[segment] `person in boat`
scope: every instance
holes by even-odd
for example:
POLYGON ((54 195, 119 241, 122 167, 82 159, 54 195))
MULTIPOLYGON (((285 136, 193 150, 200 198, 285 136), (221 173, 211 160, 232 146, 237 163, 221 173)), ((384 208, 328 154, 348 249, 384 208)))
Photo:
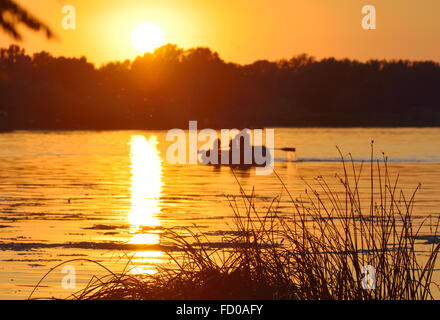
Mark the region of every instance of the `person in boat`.
POLYGON ((212 148, 206 151, 204 158, 204 163, 218 166, 222 165, 226 165, 243 168, 248 168, 251 166, 266 166, 267 158, 270 154, 269 150, 264 146, 252 146, 250 136, 248 130, 243 130, 232 139, 229 140, 229 150, 222 150, 221 140, 217 138, 214 142, 212 148), (212 160, 211 155, 217 149, 217 163, 211 162, 207 162, 208 158, 212 160), (222 153, 224 152, 229 154, 229 163, 222 163, 222 153), (234 163, 234 159, 233 155, 238 153, 239 151, 239 161, 234 163), (262 162, 258 160, 261 155, 265 160, 262 162), (246 156, 245 157, 246 152, 251 153, 246 156), (256 158, 258 154, 258 159, 256 158))
POLYGON ((233 155, 239 152, 239 166, 245 166, 253 164, 253 147, 251 144, 251 138, 249 134, 248 130, 241 130, 239 134, 238 134, 230 141, 229 146, 229 163, 234 165, 233 159, 233 155), (251 158, 249 164, 249 159, 246 164, 246 160, 245 153, 250 151, 251 158))
POLYGON ((213 149, 211 150, 217 150, 217 160, 218 158, 216 165, 220 165, 221 163, 221 153, 222 155, 221 141, 218 137, 214 142, 213 149))
POLYGON ((221 146, 221 142, 219 138, 218 138, 214 141, 212 149, 206 151, 206 157, 211 157, 211 152, 214 152, 212 151, 217 150, 217 163, 210 163, 216 165, 221 165, 221 157, 222 151, 221 146))

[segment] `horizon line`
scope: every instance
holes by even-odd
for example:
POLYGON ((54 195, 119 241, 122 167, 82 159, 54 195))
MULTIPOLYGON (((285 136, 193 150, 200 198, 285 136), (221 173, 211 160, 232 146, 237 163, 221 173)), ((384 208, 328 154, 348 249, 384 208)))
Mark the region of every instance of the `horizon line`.
POLYGON ((239 66, 250 66, 258 62, 263 62, 263 61, 277 64, 290 61, 291 59, 303 56, 311 59, 315 62, 320 62, 328 60, 343 61, 365 64, 373 61, 385 63, 396 63, 400 62, 413 63, 424 63, 431 62, 440 66, 440 60, 427 59, 421 60, 422 59, 394 58, 389 59, 385 58, 377 58, 359 59, 347 57, 341 58, 337 58, 334 56, 329 56, 318 58, 311 54, 304 52, 294 54, 289 58, 281 58, 272 60, 261 58, 248 63, 242 63, 231 61, 227 61, 222 58, 219 52, 207 46, 198 46, 187 48, 181 47, 177 44, 173 43, 167 43, 154 49, 154 52, 147 52, 143 54, 140 54, 133 58, 129 58, 121 60, 110 60, 100 63, 91 61, 86 55, 75 56, 57 55, 51 52, 42 49, 33 53, 29 53, 24 47, 19 44, 13 44, 1 46, 0 49, 8 49, 15 46, 23 50, 25 55, 32 57, 33 56, 40 53, 48 53, 54 58, 76 59, 77 60, 85 59, 87 63, 92 64, 95 68, 99 69, 112 63, 123 63, 128 61, 132 63, 137 59, 150 55, 154 56, 157 50, 164 47, 172 46, 185 52, 195 49, 209 49, 212 53, 217 55, 220 60, 226 64, 233 64, 239 66))

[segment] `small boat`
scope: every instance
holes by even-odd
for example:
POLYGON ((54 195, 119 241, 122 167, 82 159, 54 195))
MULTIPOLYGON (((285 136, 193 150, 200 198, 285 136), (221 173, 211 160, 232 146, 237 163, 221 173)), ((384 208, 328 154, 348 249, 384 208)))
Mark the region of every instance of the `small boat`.
POLYGON ((268 164, 272 163, 272 156, 269 150, 264 146, 252 146, 251 153, 252 157, 250 163, 246 162, 244 157, 243 150, 244 149, 240 150, 240 158, 238 163, 233 163, 233 152, 230 152, 230 150, 226 150, 220 149, 218 152, 218 158, 216 162, 212 163, 211 155, 214 151, 213 149, 207 150, 200 150, 199 152, 201 155, 201 163, 205 165, 222 166, 229 166, 229 167, 245 169, 253 167, 264 167, 268 164), (222 161, 222 159, 227 159, 227 161, 222 161), (262 157, 259 159, 255 156, 262 157))

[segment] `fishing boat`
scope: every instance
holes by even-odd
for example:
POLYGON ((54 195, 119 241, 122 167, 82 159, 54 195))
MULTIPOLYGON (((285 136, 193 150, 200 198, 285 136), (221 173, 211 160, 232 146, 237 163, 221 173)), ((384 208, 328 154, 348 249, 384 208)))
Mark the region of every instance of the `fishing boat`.
POLYGON ((212 156, 215 152, 213 149, 206 150, 200 150, 199 152, 201 155, 201 163, 205 165, 223 166, 227 166, 235 168, 244 168, 242 169, 253 167, 264 167, 268 164, 272 163, 272 155, 269 149, 264 146, 251 146, 250 153, 252 155, 250 161, 247 159, 245 159, 244 153, 244 149, 241 149, 239 154, 240 156, 239 161, 234 161, 233 156, 234 152, 230 150, 219 149, 217 152, 217 161, 213 161, 212 156))

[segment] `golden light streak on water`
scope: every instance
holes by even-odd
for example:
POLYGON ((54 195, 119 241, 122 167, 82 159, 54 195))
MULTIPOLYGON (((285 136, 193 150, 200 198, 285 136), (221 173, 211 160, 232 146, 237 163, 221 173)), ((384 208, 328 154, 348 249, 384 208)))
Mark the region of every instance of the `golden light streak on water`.
MULTIPOLYGON (((152 136, 147 140, 144 136, 138 135, 131 136, 130 144, 131 148, 130 156, 131 164, 131 210, 128 217, 129 221, 132 226, 131 231, 134 234, 129 243, 138 244, 158 244, 160 240, 160 234, 151 232, 143 233, 143 227, 156 227, 160 226, 160 221, 157 216, 161 211, 160 201, 162 184, 162 163, 157 146, 158 142, 156 136, 152 136)), ((135 254, 132 261, 136 266, 131 271, 131 273, 138 274, 154 274, 156 271, 152 264, 159 263, 163 253, 159 251, 142 251, 135 254)))
MULTIPOLYGON (((158 142, 156 136, 151 136, 149 140, 140 135, 135 135, 131 137, 131 154, 130 152, 132 178, 131 179, 131 210, 129 216, 129 221, 131 225, 137 228, 144 226, 155 227, 160 226, 160 222, 157 216, 161 211, 160 200, 162 184, 162 161, 156 146, 158 142)), ((148 234, 147 237, 135 237, 136 243, 142 239, 142 243, 147 243, 152 244, 158 237, 153 234, 148 234)))

